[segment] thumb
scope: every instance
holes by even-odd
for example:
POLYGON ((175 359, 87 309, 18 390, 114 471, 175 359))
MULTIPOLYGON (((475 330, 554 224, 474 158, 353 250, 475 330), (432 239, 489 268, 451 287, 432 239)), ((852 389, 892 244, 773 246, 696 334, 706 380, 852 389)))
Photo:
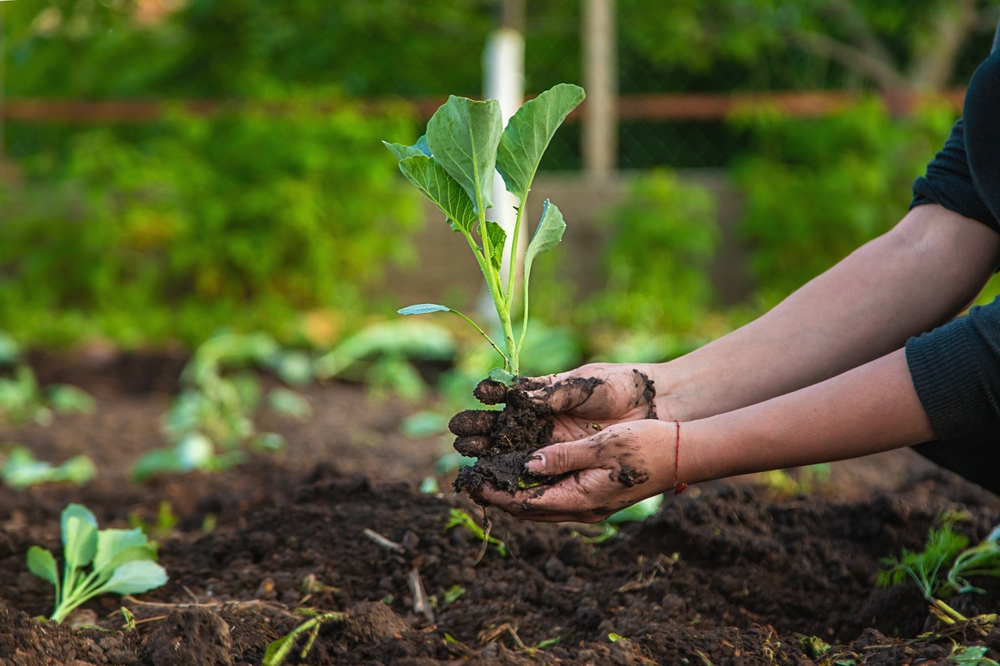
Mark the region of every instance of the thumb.
POLYGON ((542 475, 559 475, 569 473, 574 471, 601 467, 601 463, 598 453, 601 447, 594 447, 589 438, 572 442, 554 444, 538 450, 528 458, 525 467, 531 473, 542 475))

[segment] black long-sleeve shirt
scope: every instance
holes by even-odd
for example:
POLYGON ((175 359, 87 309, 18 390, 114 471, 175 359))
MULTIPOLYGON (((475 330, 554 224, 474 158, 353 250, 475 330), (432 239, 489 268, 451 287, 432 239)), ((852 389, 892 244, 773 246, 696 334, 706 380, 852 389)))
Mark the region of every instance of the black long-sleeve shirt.
MULTIPOLYGON (((972 308, 968 315, 906 342, 906 359, 916 391, 938 437, 946 441, 1000 421, 1000 301, 1000 296, 989 305, 972 308)), ((982 222, 1000 234, 1000 28, 999 24, 992 54, 976 71, 967 90, 963 118, 957 122, 944 148, 928 166, 927 175, 914 183, 914 205, 937 203, 964 216, 982 222)))

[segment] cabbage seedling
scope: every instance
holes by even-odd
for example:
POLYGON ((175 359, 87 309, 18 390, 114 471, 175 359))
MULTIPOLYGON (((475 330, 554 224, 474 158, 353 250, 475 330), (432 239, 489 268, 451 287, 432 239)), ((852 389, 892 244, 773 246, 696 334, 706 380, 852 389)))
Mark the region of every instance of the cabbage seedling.
POLYGON ((478 325, 465 315, 447 306, 435 304, 412 305, 399 311, 403 316, 450 311, 472 325, 503 358, 503 366, 490 373, 491 378, 511 384, 519 372, 519 356, 527 330, 529 281, 532 264, 537 257, 555 247, 562 239, 566 224, 558 208, 546 200, 537 228, 523 259, 521 331, 516 342, 512 321, 515 293, 516 253, 529 191, 543 155, 554 133, 569 114, 585 97, 583 89, 572 84, 559 84, 523 105, 503 129, 499 104, 496 100, 479 101, 453 96, 430 118, 426 134, 412 146, 384 143, 398 159, 401 172, 445 214, 452 229, 465 237, 478 262, 495 305, 503 336, 503 349, 478 325), (504 249, 508 234, 498 223, 486 220, 486 210, 492 206, 492 191, 495 171, 499 171, 507 189, 518 202, 510 255, 504 267, 504 249))
POLYGON ((85 506, 70 503, 61 514, 61 526, 64 560, 63 574, 60 578, 53 553, 34 545, 28 550, 27 563, 29 571, 55 586, 55 607, 51 619, 60 623, 81 604, 101 594, 110 593, 124 595, 141 593, 162 586, 168 578, 164 568, 155 562, 158 555, 141 530, 104 529, 99 531, 96 518, 85 506), (92 567, 89 573, 84 568, 88 566, 92 567))

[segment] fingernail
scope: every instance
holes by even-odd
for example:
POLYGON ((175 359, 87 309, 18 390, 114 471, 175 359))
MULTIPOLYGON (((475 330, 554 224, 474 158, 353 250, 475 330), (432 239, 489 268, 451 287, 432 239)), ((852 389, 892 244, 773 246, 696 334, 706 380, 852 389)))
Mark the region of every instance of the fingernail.
POLYGON ((530 472, 535 473, 539 473, 544 471, 546 464, 545 454, 541 453, 537 453, 529 457, 526 463, 526 469, 530 472))

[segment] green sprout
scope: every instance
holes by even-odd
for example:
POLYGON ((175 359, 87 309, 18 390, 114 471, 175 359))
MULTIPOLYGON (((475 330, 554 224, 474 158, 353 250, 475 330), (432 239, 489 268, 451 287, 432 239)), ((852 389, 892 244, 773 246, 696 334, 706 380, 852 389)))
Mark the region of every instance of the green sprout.
POLYGON ((274 641, 268 645, 261 666, 281 666, 294 646, 299 636, 308 632, 308 638, 299 655, 301 660, 305 660, 315 641, 323 624, 329 622, 343 622, 346 618, 346 614, 337 612, 321 612, 316 610, 303 608, 298 610, 299 614, 311 617, 286 635, 274 641))
POLYGON ((503 334, 504 350, 477 324, 465 315, 446 306, 434 304, 411 305, 399 311, 403 316, 449 311, 472 325, 503 358, 503 366, 490 373, 491 378, 511 384, 519 371, 519 355, 527 332, 529 280, 532 264, 536 257, 554 248, 562 239, 566 223, 557 207, 546 201, 536 230, 523 258, 521 333, 516 342, 511 315, 515 298, 516 253, 529 191, 543 155, 554 133, 569 114, 585 97, 583 89, 572 84, 559 84, 523 105, 503 128, 499 103, 495 100, 479 101, 453 96, 434 114, 427 126, 427 133, 412 146, 384 143, 398 159, 401 172, 445 214, 453 231, 463 234, 476 257, 493 300, 503 334), (507 189, 518 201, 510 254, 504 262, 507 233, 498 223, 486 220, 486 210, 492 206, 492 191, 495 171, 499 171, 507 189))
POLYGON ((486 544, 491 544, 495 546, 498 553, 501 557, 506 557, 508 551, 504 542, 492 536, 482 528, 464 511, 460 509, 453 508, 449 510, 449 519, 445 526, 445 530, 451 529, 457 527, 463 527, 475 538, 486 544))
POLYGON ((9 452, 0 469, 0 476, 5 484, 16 489, 20 489, 48 482, 70 482, 82 486, 89 482, 97 472, 96 466, 90 458, 84 455, 77 455, 56 466, 46 461, 37 460, 28 448, 21 446, 15 446, 9 452))
POLYGON ((97 521, 92 512, 82 505, 69 504, 61 514, 61 526, 64 560, 63 576, 60 580, 54 556, 50 551, 33 545, 28 551, 27 564, 29 571, 55 586, 55 608, 50 620, 60 623, 78 607, 90 599, 102 594, 109 593, 124 595, 141 593, 161 586, 167 582, 167 575, 163 567, 156 563, 157 553, 141 530, 98 529, 97 521), (89 565, 92 570, 88 573, 83 569, 89 565))
POLYGON ((980 544, 968 549, 968 538, 953 532, 947 524, 940 530, 930 529, 925 550, 919 553, 910 552, 904 549, 900 558, 890 557, 881 560, 888 568, 879 572, 878 585, 882 587, 899 584, 907 575, 915 582, 927 601, 932 604, 931 609, 937 617, 947 624, 966 621, 965 617, 946 604, 940 597, 973 592, 982 594, 986 592, 972 585, 968 579, 975 576, 1000 577, 1000 526, 996 527, 980 544))

